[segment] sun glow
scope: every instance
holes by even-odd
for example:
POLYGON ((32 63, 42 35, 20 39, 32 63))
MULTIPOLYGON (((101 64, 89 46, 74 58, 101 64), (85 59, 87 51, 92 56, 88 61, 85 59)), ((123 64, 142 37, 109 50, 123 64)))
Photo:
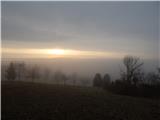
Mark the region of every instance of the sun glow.
POLYGON ((2 48, 2 52, 5 57, 9 57, 10 58, 15 57, 19 58, 19 57, 23 58, 21 57, 28 58, 60 58, 58 57, 63 58, 120 58, 125 55, 124 54, 124 53, 115 52, 99 51, 87 51, 81 50, 65 49, 35 49, 19 48, 20 49, 16 48, 2 48))
POLYGON ((61 49, 50 49, 52 50, 48 50, 49 55, 50 54, 57 55, 64 55, 65 54, 65 50, 61 49))

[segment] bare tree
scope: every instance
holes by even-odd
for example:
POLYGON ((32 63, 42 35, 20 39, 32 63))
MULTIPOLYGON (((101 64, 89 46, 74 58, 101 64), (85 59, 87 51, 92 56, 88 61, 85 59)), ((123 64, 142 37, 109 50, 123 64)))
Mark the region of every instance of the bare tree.
POLYGON ((149 83, 147 84, 152 84, 153 85, 157 84, 158 80, 157 82, 158 75, 154 72, 149 72, 146 76, 146 81, 145 82, 149 83))
POLYGON ((111 81, 110 75, 107 73, 106 73, 103 78, 103 86, 104 88, 110 85, 111 81))
POLYGON ((60 71, 56 71, 54 77, 54 78, 57 82, 57 84, 61 83, 62 81, 65 86, 67 80, 68 80, 67 76, 62 72, 60 71))
POLYGON ((7 80, 15 80, 17 75, 16 74, 15 64, 12 62, 11 62, 6 70, 6 76, 7 80))
POLYGON ((6 73, 7 65, 3 65, 2 63, 1 68, 1 79, 2 81, 8 79, 6 77, 6 73))
POLYGON ((146 78, 148 83, 151 84, 155 84, 153 85, 160 84, 160 67, 159 69, 158 67, 156 72, 151 72, 147 74, 146 78))
POLYGON ((93 86, 98 87, 102 87, 103 83, 102 78, 100 73, 96 73, 96 74, 93 80, 93 86))
POLYGON ((121 76, 123 80, 127 81, 127 83, 132 84, 132 83, 136 85, 138 82, 140 75, 139 77, 141 70, 141 66, 143 65, 143 61, 142 63, 138 57, 129 56, 125 56, 123 60, 124 66, 125 66, 125 70, 123 71, 122 72, 121 76))
POLYGON ((157 68, 158 73, 157 74, 159 83, 160 81, 160 68, 157 68))
POLYGON ((77 79, 77 73, 74 72, 71 76, 71 78, 73 81, 73 85, 76 85, 77 79))
POLYGON ((46 68, 45 70, 44 68, 43 74, 44 80, 50 80, 50 77, 51 73, 50 69, 46 68))
POLYGON ((54 80, 56 80, 57 84, 59 84, 61 80, 61 71, 56 71, 54 75, 54 80))
POLYGON ((64 85, 66 85, 68 79, 67 74, 66 76, 63 72, 62 77, 63 82, 64 80, 64 85))
POLYGON ((39 70, 38 66, 33 66, 29 71, 29 76, 32 80, 33 82, 40 77, 39 70))
POLYGON ((22 61, 22 63, 17 63, 16 65, 17 79, 20 80, 24 79, 25 75, 25 65, 22 61))

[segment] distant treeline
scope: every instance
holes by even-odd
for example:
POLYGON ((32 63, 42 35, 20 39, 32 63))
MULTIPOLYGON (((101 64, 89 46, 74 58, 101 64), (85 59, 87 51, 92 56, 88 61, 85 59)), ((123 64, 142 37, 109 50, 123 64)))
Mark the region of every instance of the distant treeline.
POLYGON ((111 82, 110 76, 109 74, 105 74, 103 78, 102 77, 100 73, 97 73, 94 78, 93 81, 93 86, 101 88, 106 89, 114 93, 125 95, 134 96, 145 97, 156 98, 160 98, 160 67, 159 69, 158 67, 156 72, 150 72, 145 74, 143 70, 142 69, 143 63, 138 57, 130 56, 125 56, 123 60, 124 68, 125 69, 120 70, 120 78, 116 80, 112 81, 111 82))
POLYGON ((2 81, 20 81, 37 82, 41 82, 50 83, 59 84, 78 85, 87 86, 91 86, 92 83, 91 83, 89 78, 80 76, 75 72, 70 74, 65 74, 63 71, 59 70, 55 71, 51 71, 50 69, 46 67, 46 68, 39 67, 39 65, 28 65, 23 62, 11 62, 7 64, 2 64, 1 75, 2 81))
POLYGON ((67 76, 64 72, 60 71, 56 71, 54 72, 47 68, 41 68, 37 65, 27 65, 23 62, 10 62, 9 64, 3 65, 2 66, 1 72, 2 80, 15 81, 15 80, 22 81, 43 82, 53 83, 58 84, 78 85, 89 86, 93 85, 95 87, 102 88, 111 91, 111 92, 124 95, 135 96, 145 97, 160 98, 160 68, 157 68, 156 72, 152 72, 146 73, 142 70, 143 63, 140 59, 140 58, 132 56, 125 56, 123 60, 124 69, 120 69, 120 78, 115 80, 111 80, 111 76, 107 73, 102 77, 100 73, 96 73, 95 77, 92 80, 86 77, 81 77, 76 74, 78 73, 73 73, 67 76))

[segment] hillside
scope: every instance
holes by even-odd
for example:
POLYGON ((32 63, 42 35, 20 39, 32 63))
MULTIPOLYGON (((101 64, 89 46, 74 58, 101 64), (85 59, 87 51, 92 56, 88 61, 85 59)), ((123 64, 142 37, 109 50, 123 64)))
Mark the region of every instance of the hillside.
POLYGON ((2 120, 104 120, 102 119, 109 120, 160 120, 160 103, 158 100, 154 100, 141 98, 128 97, 126 96, 114 95, 108 92, 99 89, 87 87, 77 87, 71 86, 55 85, 35 83, 15 82, 2 82, 1 85, 2 90, 1 94, 1 98, 2 114, 1 116, 2 120))

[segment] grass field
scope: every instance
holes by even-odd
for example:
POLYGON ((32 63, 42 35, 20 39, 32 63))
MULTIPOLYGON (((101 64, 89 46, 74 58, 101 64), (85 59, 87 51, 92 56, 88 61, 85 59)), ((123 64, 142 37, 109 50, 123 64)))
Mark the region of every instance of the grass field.
POLYGON ((2 90, 1 95, 1 105, 2 111, 1 116, 2 120, 160 120, 160 101, 156 100, 147 99, 141 98, 128 97, 126 96, 114 95, 108 92, 99 89, 88 87, 76 87, 72 86, 54 85, 36 83, 14 82, 2 82, 1 85, 2 90))

